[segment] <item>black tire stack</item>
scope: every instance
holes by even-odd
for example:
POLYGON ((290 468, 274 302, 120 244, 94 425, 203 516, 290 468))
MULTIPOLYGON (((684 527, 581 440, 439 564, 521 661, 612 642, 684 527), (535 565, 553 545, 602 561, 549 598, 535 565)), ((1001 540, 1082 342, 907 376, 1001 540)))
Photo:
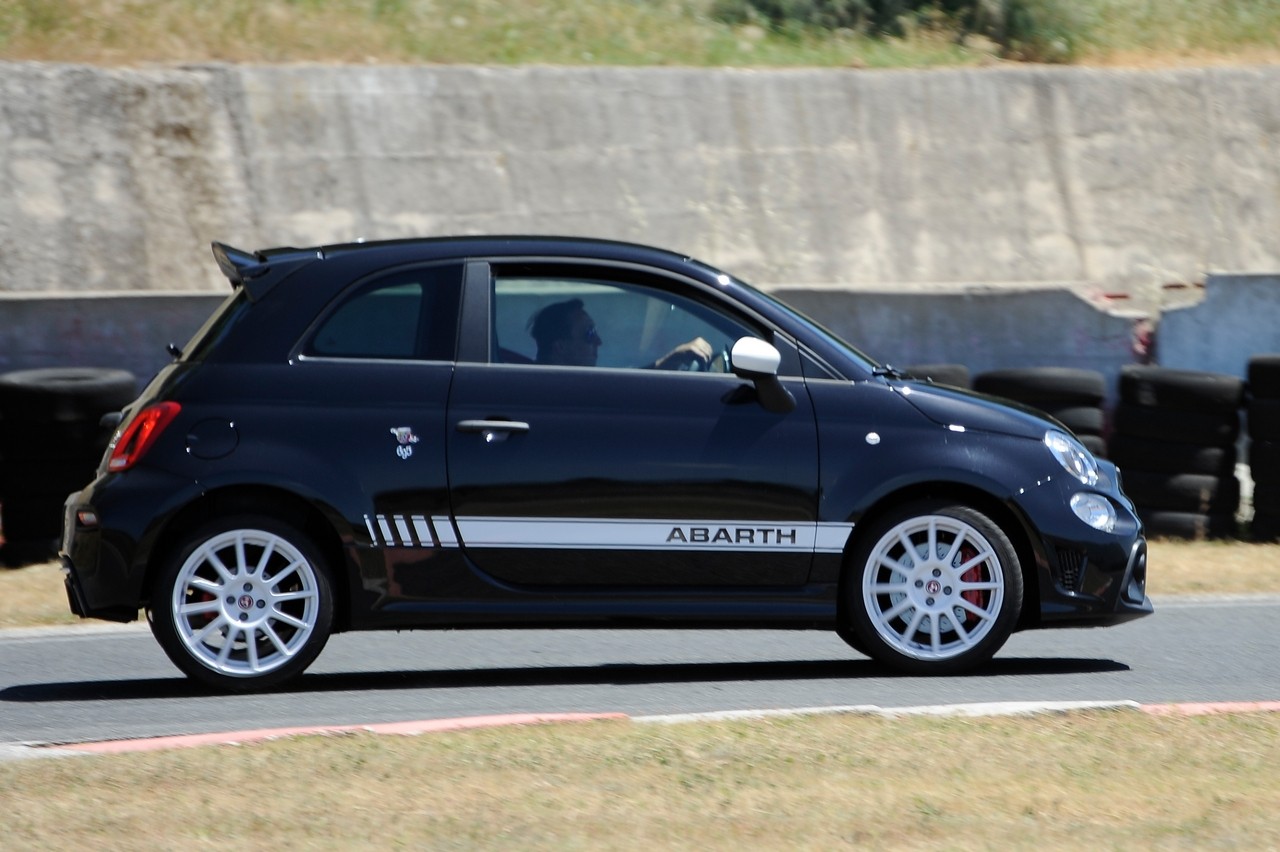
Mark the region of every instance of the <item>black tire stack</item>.
POLYGON ((982 373, 973 379, 973 390, 1008 399, 1033 407, 1055 418, 1075 434, 1089 450, 1099 457, 1105 457, 1107 449, 1105 437, 1106 417, 1104 407, 1106 384, 1104 376, 1096 371, 1061 367, 1038 367, 995 370, 982 373))
POLYGON ((4 540, 0 560, 9 567, 53 558, 61 531, 63 503, 68 495, 91 482, 112 433, 99 424, 104 414, 122 409, 136 396, 135 377, 125 370, 89 368, 48 368, 0 374, 0 528, 4 540))
POLYGON ((1249 398, 1247 406, 1247 418, 1250 441, 1248 462, 1253 483, 1253 506, 1254 512, 1251 528, 1253 538, 1262 541, 1274 541, 1280 539, 1280 354, 1256 355, 1249 361, 1247 374, 1249 398))
POLYGON ((1110 457, 1121 470, 1124 489, 1135 504, 1149 535, 1193 539, 1225 537, 1235 534, 1241 486, 1234 473, 1245 382, 1237 376, 1148 366, 1130 365, 1122 368, 1119 380, 1119 395, 1109 447, 1110 457))

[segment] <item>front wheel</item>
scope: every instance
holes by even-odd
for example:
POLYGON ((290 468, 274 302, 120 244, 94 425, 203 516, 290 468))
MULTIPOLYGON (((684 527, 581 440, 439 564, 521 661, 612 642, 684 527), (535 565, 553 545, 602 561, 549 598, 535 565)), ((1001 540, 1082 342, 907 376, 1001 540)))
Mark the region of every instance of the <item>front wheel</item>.
POLYGON ((917 504, 898 511, 877 522, 855 550, 849 567, 844 604, 861 651, 888 665, 913 674, 951 674, 970 669, 990 659, 1009 637, 1021 611, 1024 581, 1015 549, 999 526, 982 513, 964 506, 917 504))
POLYGON ((326 642, 332 625, 333 601, 327 566, 312 541, 293 527, 264 517, 247 516, 216 521, 192 533, 174 550, 156 577, 147 611, 152 632, 171 660, 191 678, 221 689, 240 692, 274 687, 300 674, 316 658, 326 642))

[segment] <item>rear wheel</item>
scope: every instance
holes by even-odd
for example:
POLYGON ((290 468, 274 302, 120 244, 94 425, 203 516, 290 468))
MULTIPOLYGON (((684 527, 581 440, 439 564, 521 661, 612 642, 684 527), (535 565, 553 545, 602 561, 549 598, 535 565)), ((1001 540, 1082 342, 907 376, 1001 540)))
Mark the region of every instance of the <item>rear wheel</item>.
POLYGON ((1016 552, 1005 533, 985 515, 968 507, 940 504, 914 504, 880 519, 854 551, 845 601, 851 623, 865 653, 900 670, 918 674, 954 674, 989 660, 1012 633, 1022 606, 1023 580, 1016 552))
POLYGON ((246 691, 274 687, 298 675, 312 662, 326 643, 332 624, 333 601, 328 570, 317 548, 305 535, 290 526, 268 518, 247 516, 219 520, 192 533, 172 554, 156 578, 147 612, 152 631, 172 661, 191 678, 228 691, 246 691))

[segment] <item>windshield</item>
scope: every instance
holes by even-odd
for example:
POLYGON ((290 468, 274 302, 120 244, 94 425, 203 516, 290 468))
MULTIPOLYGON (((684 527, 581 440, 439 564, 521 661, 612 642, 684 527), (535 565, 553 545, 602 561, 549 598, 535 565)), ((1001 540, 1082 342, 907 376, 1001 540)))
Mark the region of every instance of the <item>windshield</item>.
POLYGON ((877 361, 819 323, 789 304, 770 294, 718 270, 713 270, 717 276, 721 276, 727 283, 732 283, 750 291, 793 319, 796 324, 802 327, 804 341, 813 341, 819 345, 835 349, 868 373, 875 372, 883 366, 877 361))

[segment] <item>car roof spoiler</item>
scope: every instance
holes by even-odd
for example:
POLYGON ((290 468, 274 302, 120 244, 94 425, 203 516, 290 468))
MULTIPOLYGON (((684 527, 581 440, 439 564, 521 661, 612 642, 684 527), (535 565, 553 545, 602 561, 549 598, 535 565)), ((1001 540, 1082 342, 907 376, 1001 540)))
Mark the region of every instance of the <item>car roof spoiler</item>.
POLYGON ((244 288, 252 300, 256 301, 273 287, 286 273, 302 263, 310 262, 324 258, 323 253, 314 249, 300 249, 288 247, 251 252, 243 250, 215 241, 212 245, 212 250, 218 266, 234 288, 244 288))

